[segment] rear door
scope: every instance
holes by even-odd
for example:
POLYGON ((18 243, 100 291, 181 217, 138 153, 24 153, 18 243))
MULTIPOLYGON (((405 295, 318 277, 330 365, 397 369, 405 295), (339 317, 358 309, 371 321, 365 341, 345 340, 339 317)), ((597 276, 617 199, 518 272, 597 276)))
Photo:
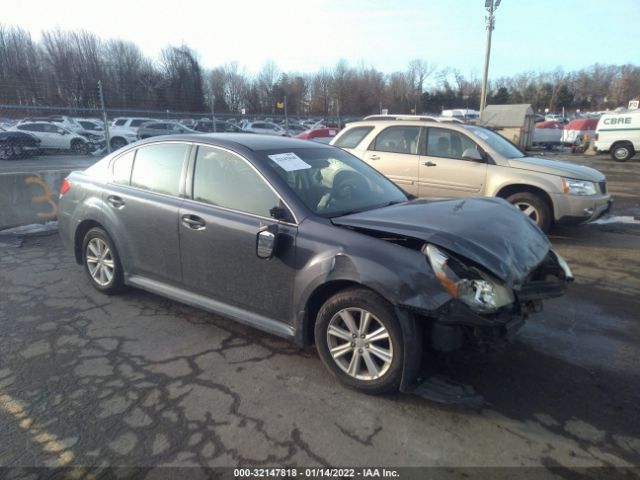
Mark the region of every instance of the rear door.
POLYGON ((280 206, 286 208, 279 197, 266 181, 247 160, 232 152, 214 146, 198 146, 191 175, 187 181, 190 194, 180 209, 180 243, 185 285, 188 289, 227 304, 257 313, 272 319, 287 322, 293 317, 291 309, 295 258, 295 240, 298 227, 292 222, 279 222, 271 217, 270 209, 280 206), (278 223, 279 241, 276 255, 267 261, 256 256, 256 239, 260 228, 278 223))
POLYGON ((467 149, 476 149, 481 152, 480 147, 466 135, 454 129, 429 127, 427 130, 426 155, 421 156, 419 164, 419 197, 444 198, 482 195, 485 188, 487 169, 487 163, 462 159, 463 152, 467 149))
POLYGON ((138 275, 165 282, 179 284, 182 278, 178 232, 178 213, 183 200, 186 171, 186 158, 191 145, 180 142, 159 142, 142 146, 135 150, 131 150, 116 158, 111 165, 113 180, 106 188, 102 198, 105 204, 109 231, 113 236, 122 258, 125 269, 129 275, 138 275))
POLYGON ((423 128, 418 126, 390 126, 381 131, 374 139, 368 147, 362 159, 409 193, 418 196, 418 187, 420 156, 422 149, 422 134, 423 128))

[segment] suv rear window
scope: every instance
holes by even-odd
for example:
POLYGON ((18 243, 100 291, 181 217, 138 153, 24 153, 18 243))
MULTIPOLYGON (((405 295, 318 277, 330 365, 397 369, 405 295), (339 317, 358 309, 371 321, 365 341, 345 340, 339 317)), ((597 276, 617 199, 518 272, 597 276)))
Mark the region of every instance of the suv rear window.
POLYGON ((374 127, 356 127, 348 130, 338 138, 334 144, 335 146, 343 148, 356 148, 357 146, 363 139, 374 127))

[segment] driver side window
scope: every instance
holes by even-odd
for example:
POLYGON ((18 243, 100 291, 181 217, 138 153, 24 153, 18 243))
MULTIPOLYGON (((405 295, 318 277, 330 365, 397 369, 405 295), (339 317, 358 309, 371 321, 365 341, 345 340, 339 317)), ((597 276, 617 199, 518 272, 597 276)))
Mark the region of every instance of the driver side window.
POLYGON ((271 217, 271 209, 280 205, 280 199, 265 181, 246 160, 232 153, 213 147, 200 146, 197 153, 193 184, 193 200, 264 217, 271 217))

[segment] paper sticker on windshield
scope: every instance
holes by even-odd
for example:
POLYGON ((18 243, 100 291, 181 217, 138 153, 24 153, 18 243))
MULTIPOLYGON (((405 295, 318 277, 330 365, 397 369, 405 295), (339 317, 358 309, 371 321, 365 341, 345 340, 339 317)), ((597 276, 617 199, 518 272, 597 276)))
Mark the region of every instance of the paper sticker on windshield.
POLYGON ((301 170, 311 168, 311 166, 305 162, 299 157, 294 153, 282 153, 280 154, 268 155, 269 158, 275 162, 282 168, 287 172, 301 170))
POLYGON ((485 140, 489 140, 489 136, 485 133, 481 131, 477 130, 471 130, 475 135, 485 140))

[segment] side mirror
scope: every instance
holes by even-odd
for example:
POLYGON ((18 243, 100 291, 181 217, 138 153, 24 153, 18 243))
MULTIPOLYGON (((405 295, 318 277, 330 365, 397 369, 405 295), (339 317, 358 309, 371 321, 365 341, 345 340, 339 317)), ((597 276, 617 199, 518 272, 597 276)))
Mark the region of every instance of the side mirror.
POLYGON ((256 251, 257 256, 262 259, 269 259, 273 257, 277 246, 277 232, 278 226, 274 223, 273 225, 263 226, 257 234, 256 251))
POLYGON ((478 162, 484 162, 484 159, 480 153, 475 149, 473 148, 469 148, 465 150, 464 151, 461 158, 467 160, 478 162))

